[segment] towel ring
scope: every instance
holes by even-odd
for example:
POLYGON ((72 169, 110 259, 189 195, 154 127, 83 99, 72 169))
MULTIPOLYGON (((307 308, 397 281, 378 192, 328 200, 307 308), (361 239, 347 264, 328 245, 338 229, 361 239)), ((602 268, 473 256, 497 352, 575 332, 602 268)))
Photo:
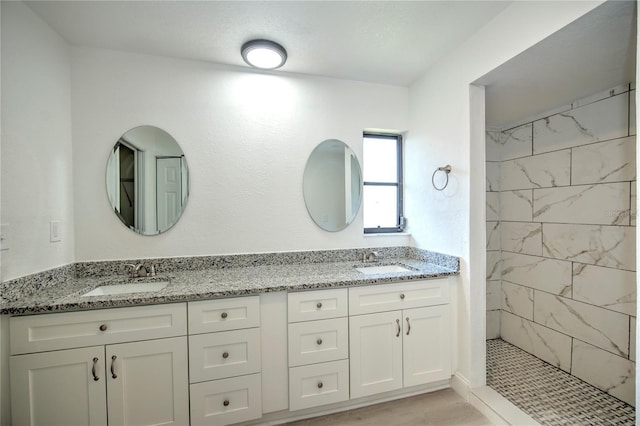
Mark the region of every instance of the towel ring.
POLYGON ((438 167, 434 172, 432 176, 432 184, 435 189, 439 191, 443 190, 447 187, 449 179, 449 173, 450 173, 452 169, 450 165, 447 165, 443 167, 438 167), (439 188, 439 187, 436 186, 435 181, 435 176, 437 172, 442 171, 443 171, 445 172, 446 180, 443 186, 439 188))

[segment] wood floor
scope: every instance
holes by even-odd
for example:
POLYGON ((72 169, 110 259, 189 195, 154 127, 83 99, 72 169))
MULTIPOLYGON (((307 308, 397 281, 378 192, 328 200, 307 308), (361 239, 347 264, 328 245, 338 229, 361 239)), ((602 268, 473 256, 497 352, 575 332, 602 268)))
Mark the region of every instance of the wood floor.
POLYGON ((344 412, 290 423, 287 425, 302 426, 415 426, 421 425, 440 426, 482 426, 493 424, 471 405, 467 403, 451 389, 446 389, 439 391, 344 412))

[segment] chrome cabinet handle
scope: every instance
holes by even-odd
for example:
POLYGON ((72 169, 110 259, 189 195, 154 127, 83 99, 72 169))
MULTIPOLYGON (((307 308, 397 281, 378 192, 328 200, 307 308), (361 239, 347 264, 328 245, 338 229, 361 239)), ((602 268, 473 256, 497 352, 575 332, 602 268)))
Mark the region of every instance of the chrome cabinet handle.
POLYGON ((407 330, 406 335, 409 335, 410 333, 411 328, 410 321, 409 317, 406 317, 407 326, 407 330))
POLYGON ((223 406, 227 407, 228 405, 229 407, 230 401, 228 400, 224 400, 223 402, 223 406))
POLYGON ((317 306, 318 309, 321 309, 323 305, 322 302, 318 302, 316 306, 317 306))
POLYGON ((98 382, 99 378, 97 374, 97 366, 99 359, 96 357, 94 357, 93 360, 92 370, 93 380, 98 382))
POLYGON ((405 294, 400 294, 400 299, 405 299, 405 294))
POLYGON ((318 338, 316 343, 318 344, 316 345, 321 345, 323 342, 321 338, 318 338))
POLYGON ((227 312, 223 312, 221 315, 222 320, 223 319, 226 319, 228 317, 228 313, 227 312))
POLYGON ((107 330, 108 326, 105 324, 103 324, 99 326, 99 330, 104 332, 105 331, 107 330))
POLYGON ((400 320, 398 319, 396 319, 397 329, 396 337, 399 337, 401 332, 400 320))
POLYGON ((110 369, 112 376, 113 379, 115 379, 118 377, 116 373, 115 372, 115 362, 117 358, 114 354, 111 358, 112 360, 110 369))
POLYGON ((225 351, 222 355, 223 358, 226 359, 229 357, 229 353, 225 351))
POLYGON ((319 389, 323 388, 323 382, 318 382, 317 386, 319 389))

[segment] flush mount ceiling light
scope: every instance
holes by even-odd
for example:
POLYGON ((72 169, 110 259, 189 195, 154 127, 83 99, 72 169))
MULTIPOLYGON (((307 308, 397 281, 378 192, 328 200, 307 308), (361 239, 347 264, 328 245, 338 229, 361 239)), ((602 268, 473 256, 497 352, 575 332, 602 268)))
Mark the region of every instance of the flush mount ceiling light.
POLYGON ((242 45, 241 52, 244 61, 251 66, 263 69, 276 69, 282 66, 286 62, 287 56, 287 52, 280 44, 267 40, 259 39, 261 40, 251 40, 242 45))

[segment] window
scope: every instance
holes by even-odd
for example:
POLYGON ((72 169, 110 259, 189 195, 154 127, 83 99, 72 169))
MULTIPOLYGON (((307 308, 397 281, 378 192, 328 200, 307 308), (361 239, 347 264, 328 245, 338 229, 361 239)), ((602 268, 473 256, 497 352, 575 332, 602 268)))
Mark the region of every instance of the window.
POLYGON ((380 233, 401 232, 404 228, 403 205, 402 136, 395 134, 377 134, 364 132, 363 137, 363 217, 365 233, 380 233))

